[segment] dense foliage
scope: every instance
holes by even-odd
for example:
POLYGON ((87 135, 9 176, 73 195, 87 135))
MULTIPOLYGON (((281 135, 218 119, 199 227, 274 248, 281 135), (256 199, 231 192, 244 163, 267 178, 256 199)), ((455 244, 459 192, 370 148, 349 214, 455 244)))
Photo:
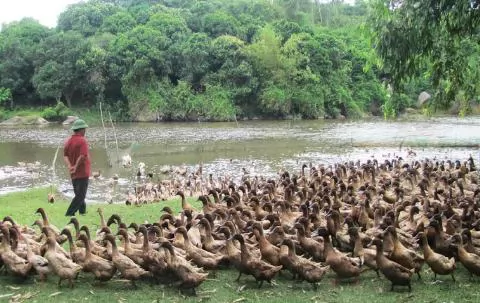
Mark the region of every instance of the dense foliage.
MULTIPOLYGON (((12 96, 4 106, 51 106, 44 115, 58 117, 59 111, 54 108, 61 101, 69 107, 94 107, 100 102, 119 120, 233 120, 239 118, 284 118, 288 117, 313 118, 361 117, 367 115, 394 115, 413 104, 420 91, 431 88, 431 81, 418 76, 418 70, 406 65, 403 75, 389 57, 379 52, 387 71, 403 82, 394 82, 395 94, 391 97, 385 84, 385 71, 380 69, 374 48, 362 24, 367 20, 368 10, 366 1, 357 1, 353 6, 342 1, 280 0, 92 0, 71 5, 59 16, 57 28, 49 29, 30 18, 4 25, 0 33, 0 88, 8 89, 12 96), (403 86, 405 75, 409 75, 413 81, 403 86)), ((420 63, 413 65, 426 73, 434 63, 419 57, 420 63)), ((445 74, 433 75, 434 84, 445 85, 445 74)), ((461 85, 466 77, 474 77, 479 72, 472 69, 458 80, 461 85)), ((470 52, 478 48, 477 44, 472 43, 467 45, 470 52)), ((386 19, 374 19, 378 27, 386 19)), ((471 98, 475 86, 465 95, 471 98)), ((382 36, 381 31, 377 31, 377 42, 382 36)), ((479 60, 468 63, 477 67, 479 60)), ((397 13, 389 10, 390 16, 397 13)))
MULTIPOLYGON (((461 114, 466 114, 471 107, 473 101, 478 103, 480 95, 480 44, 480 2, 476 0, 430 0, 426 1, 410 0, 372 0, 372 13, 367 20, 374 33, 373 40, 377 52, 384 65, 383 68, 388 77, 393 89, 397 94, 405 91, 413 81, 417 85, 431 86, 434 93, 434 101, 429 104, 436 108, 447 108, 453 103, 460 105, 459 110, 461 114)), ((394 102, 390 106, 398 109, 402 102, 394 102)))

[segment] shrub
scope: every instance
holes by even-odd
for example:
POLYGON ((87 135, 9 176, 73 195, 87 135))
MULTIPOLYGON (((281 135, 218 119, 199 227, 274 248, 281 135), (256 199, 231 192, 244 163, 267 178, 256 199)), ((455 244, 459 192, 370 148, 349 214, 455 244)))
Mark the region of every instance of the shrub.
POLYGON ((46 107, 41 113, 41 117, 47 120, 55 120, 57 118, 57 114, 53 107, 46 107))
POLYGON ((60 121, 64 120, 67 116, 72 115, 73 115, 73 112, 66 106, 61 102, 58 102, 55 107, 48 107, 43 110, 41 114, 42 117, 47 120, 56 121, 60 121))

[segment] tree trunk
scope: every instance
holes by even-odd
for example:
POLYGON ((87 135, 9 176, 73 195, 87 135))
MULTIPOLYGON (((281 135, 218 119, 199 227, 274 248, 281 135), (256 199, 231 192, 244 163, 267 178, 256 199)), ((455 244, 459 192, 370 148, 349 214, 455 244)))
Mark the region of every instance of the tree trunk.
POLYGON ((72 96, 74 94, 69 93, 65 93, 65 95, 64 93, 65 99, 67 103, 67 107, 71 108, 72 104, 71 102, 72 96))

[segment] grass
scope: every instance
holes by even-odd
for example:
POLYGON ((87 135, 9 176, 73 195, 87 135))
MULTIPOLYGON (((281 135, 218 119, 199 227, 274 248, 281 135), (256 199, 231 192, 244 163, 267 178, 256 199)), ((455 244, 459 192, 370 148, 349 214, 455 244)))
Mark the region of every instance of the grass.
POLYGON ((24 108, 16 110, 2 110, 0 107, 0 122, 6 120, 7 120, 15 116, 26 117, 36 118, 37 117, 41 117, 42 108, 24 108))
MULTIPOLYGON (((15 116, 28 117, 42 117, 42 112, 47 106, 41 107, 20 107, 13 110, 2 110, 0 107, 0 122, 11 118, 15 116)), ((72 115, 76 115, 84 120, 88 123, 93 125, 96 124, 100 124, 100 114, 97 106, 95 106, 91 108, 72 108, 72 115)), ((108 114, 104 113, 104 117, 106 124, 108 120, 108 114)))
MULTIPOLYGON (((72 112, 73 111, 75 115, 84 120, 87 124, 92 125, 100 125, 101 123, 101 118, 98 106, 92 106, 88 108, 72 108, 72 112)), ((110 125, 108 114, 109 113, 105 112, 103 113, 104 117, 104 121, 106 125, 110 125)))
MULTIPOLYGON (((453 282, 449 276, 438 277, 442 282, 434 282, 432 273, 425 264, 422 274, 422 280, 413 279, 411 293, 402 288, 390 293, 390 284, 384 277, 377 278, 374 272, 368 271, 362 275, 358 284, 344 282, 336 286, 333 283, 335 276, 330 271, 321 283, 316 291, 307 283, 292 282, 288 273, 284 273, 276 278, 276 285, 265 284, 261 289, 257 289, 252 277, 242 276, 240 283, 235 282, 238 273, 233 269, 222 269, 211 273, 210 278, 197 289, 198 297, 185 297, 176 288, 163 285, 152 285, 147 282, 139 283, 139 289, 133 291, 125 282, 113 280, 101 285, 94 284, 92 277, 82 273, 73 290, 65 286, 58 288, 56 284, 57 278, 51 276, 44 284, 31 279, 20 283, 10 276, 0 276, 0 302, 14 298, 19 302, 23 301, 34 302, 76 302, 85 301, 106 302, 265 302, 433 302, 478 302, 480 298, 480 281, 478 277, 471 279, 466 271, 460 266, 456 274, 457 283, 453 282)), ((33 214, 38 207, 45 208, 51 223, 61 228, 69 221, 64 215, 69 202, 58 198, 56 203, 50 204, 46 202, 48 190, 42 188, 0 196, 0 217, 10 215, 20 224, 30 224, 40 216, 33 214)), ((158 220, 161 208, 167 205, 178 212, 180 205, 179 199, 157 204, 152 204, 139 207, 128 207, 124 205, 101 205, 107 218, 113 213, 117 213, 127 222, 141 222, 158 220)), ((99 223, 99 218, 96 212, 98 205, 89 205, 87 216, 79 218, 81 224, 86 224, 95 231, 99 223)), ((200 204, 192 199, 189 203, 197 208, 200 204)))

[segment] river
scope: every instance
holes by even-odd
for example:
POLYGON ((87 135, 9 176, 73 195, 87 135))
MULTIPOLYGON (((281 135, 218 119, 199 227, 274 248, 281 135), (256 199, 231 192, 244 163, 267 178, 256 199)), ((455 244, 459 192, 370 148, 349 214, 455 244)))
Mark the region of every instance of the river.
MULTIPOLYGON (((328 164, 350 160, 366 160, 374 157, 380 160, 397 156, 410 159, 435 158, 439 159, 466 160, 471 154, 477 162, 479 157, 477 147, 480 142, 480 117, 463 118, 433 118, 420 121, 402 121, 388 122, 381 120, 343 121, 319 120, 311 121, 240 121, 236 123, 123 123, 115 125, 115 133, 111 127, 93 126, 87 130, 87 138, 91 145, 92 171, 101 171, 101 178, 91 180, 88 195, 88 202, 105 202, 105 194, 111 186, 111 178, 116 174, 120 177, 113 196, 114 202, 124 202, 125 192, 141 181, 136 176, 138 164, 142 161, 146 166, 146 171, 154 174, 154 180, 172 177, 159 173, 166 164, 174 168, 187 168, 188 172, 194 172, 202 162, 204 175, 212 174, 215 178, 229 176, 235 178, 241 175, 242 168, 251 175, 275 176, 283 168, 297 173, 303 163, 328 164), (132 155, 132 168, 124 168, 115 161, 124 154, 132 155), (118 142, 118 154, 114 133, 118 142), (105 147, 105 138, 107 143, 107 153, 105 147), (109 158, 113 165, 109 166, 109 158)), ((73 195, 63 160, 63 142, 70 135, 69 127, 55 124, 42 127, 0 127, 0 194, 27 189, 33 186, 47 186, 58 187, 65 196, 69 197, 73 195), (58 147, 59 151, 55 164, 51 166, 58 147)))

